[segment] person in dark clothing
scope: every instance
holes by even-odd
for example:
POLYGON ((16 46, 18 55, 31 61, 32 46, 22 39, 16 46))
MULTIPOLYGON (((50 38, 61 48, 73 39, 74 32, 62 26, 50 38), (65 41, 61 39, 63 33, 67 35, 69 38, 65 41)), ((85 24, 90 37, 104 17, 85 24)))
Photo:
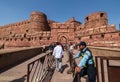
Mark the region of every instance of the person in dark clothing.
POLYGON ((80 52, 73 58, 77 58, 82 57, 81 61, 79 63, 75 68, 76 72, 75 76, 73 80, 73 82, 78 82, 79 81, 78 78, 78 74, 80 78, 86 75, 88 75, 88 82, 96 82, 96 69, 94 65, 94 61, 93 58, 92 53, 88 47, 86 47, 86 43, 83 41, 82 41, 78 44, 80 52))
POLYGON ((51 43, 49 47, 50 50, 54 50, 55 45, 52 43, 51 43))

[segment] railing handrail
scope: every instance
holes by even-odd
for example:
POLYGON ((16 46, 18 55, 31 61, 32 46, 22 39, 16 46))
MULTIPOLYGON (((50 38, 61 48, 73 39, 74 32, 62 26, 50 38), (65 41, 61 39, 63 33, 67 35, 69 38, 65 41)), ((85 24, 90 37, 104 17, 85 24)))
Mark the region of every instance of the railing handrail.
POLYGON ((52 51, 49 50, 44 53, 40 54, 40 57, 37 59, 28 64, 27 75, 27 82, 39 82, 44 79, 48 72, 49 66, 53 63, 52 60, 52 56, 51 58, 52 54, 52 51))
POLYGON ((87 46, 90 48, 103 50, 116 51, 120 52, 120 48, 116 48, 104 47, 99 47, 91 46, 87 46))
POLYGON ((53 52, 49 50, 45 53, 39 54, 41 56, 39 58, 35 60, 28 64, 28 65, 39 60, 41 58, 45 56, 46 56, 46 54, 53 52))
POLYGON ((103 59, 112 60, 120 60, 120 57, 108 56, 94 56, 98 58, 98 57, 103 59))

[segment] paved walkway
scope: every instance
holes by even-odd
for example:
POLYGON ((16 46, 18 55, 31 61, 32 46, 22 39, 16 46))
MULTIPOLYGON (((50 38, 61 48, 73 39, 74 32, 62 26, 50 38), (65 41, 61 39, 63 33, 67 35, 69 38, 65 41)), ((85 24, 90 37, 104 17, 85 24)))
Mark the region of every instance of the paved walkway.
MULTIPOLYGON (((72 74, 67 74, 68 69, 70 69, 70 66, 68 61, 67 63, 68 57, 68 53, 66 52, 64 52, 63 64, 63 68, 65 68, 63 72, 64 73, 62 73, 55 71, 51 80, 51 82, 73 82, 73 79, 72 74)), ((82 82, 86 82, 87 81, 83 78, 81 78, 81 80, 82 82)), ((78 51, 74 50, 74 54, 78 53, 78 51)), ((78 60, 77 59, 77 61, 78 61, 78 60)))
POLYGON ((63 61, 62 66, 64 70, 63 73, 57 72, 56 69, 51 80, 51 82, 72 82, 73 79, 72 74, 67 74, 67 71, 70 67, 68 61, 67 63, 68 57, 68 56, 67 52, 64 52, 64 57, 62 61, 63 61))

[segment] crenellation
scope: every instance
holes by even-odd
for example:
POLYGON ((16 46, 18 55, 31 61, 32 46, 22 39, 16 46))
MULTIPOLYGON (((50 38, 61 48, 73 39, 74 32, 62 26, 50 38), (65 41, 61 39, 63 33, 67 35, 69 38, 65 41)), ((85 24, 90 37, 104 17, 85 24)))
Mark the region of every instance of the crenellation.
POLYGON ((108 23, 107 14, 104 12, 98 12, 91 14, 86 17, 85 20, 85 28, 94 28, 99 27, 105 25, 109 24, 108 23))

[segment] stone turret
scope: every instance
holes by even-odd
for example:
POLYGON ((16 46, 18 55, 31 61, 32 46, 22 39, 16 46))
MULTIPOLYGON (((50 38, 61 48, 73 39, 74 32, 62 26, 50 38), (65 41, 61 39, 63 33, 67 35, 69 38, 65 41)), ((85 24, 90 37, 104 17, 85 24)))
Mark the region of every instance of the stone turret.
POLYGON ((85 18, 85 28, 94 28, 102 26, 108 25, 108 21, 107 14, 104 12, 96 12, 94 13, 93 13, 89 15, 85 18))
POLYGON ((50 28, 47 21, 47 17, 44 13, 40 12, 32 12, 30 16, 30 27, 34 29, 36 31, 50 31, 50 28))

